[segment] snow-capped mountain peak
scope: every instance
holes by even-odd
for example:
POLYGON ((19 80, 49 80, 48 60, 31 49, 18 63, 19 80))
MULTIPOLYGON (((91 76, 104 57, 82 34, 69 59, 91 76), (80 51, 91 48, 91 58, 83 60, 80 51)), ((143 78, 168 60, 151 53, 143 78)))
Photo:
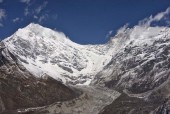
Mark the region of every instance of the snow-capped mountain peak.
POLYGON ((43 27, 37 24, 32 23, 30 24, 24 28, 20 29, 15 33, 11 36, 3 41, 5 45, 13 54, 17 56, 25 67, 32 73, 37 76, 43 76, 44 74, 48 74, 56 79, 61 80, 65 83, 70 82, 68 83, 79 84, 89 84, 95 74, 102 69, 102 67, 111 59, 111 55, 106 57, 106 53, 110 53, 107 45, 80 45, 73 42, 67 37, 64 33, 55 31, 48 28, 43 27))

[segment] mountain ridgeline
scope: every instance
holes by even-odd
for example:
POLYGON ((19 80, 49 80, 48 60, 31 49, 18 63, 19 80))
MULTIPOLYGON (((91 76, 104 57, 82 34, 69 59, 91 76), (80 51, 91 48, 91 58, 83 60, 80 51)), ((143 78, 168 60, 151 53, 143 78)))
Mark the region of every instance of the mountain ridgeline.
POLYGON ((170 28, 166 27, 149 27, 136 25, 132 28, 125 28, 118 31, 117 33, 108 43, 100 45, 82 45, 74 43, 66 36, 62 33, 41 26, 37 24, 32 23, 27 26, 17 31, 9 37, 1 41, 0 54, 0 112, 3 114, 166 114, 170 113, 170 97, 169 99, 170 91, 170 28))

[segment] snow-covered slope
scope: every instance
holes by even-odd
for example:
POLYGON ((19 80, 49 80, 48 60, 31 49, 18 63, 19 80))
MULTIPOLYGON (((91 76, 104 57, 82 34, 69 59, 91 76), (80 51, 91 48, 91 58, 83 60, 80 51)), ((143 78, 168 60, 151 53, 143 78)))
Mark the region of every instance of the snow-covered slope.
POLYGON ((110 62, 111 56, 111 50, 109 50, 109 45, 80 45, 73 42, 61 32, 57 32, 47 28, 41 26, 37 24, 32 23, 27 26, 27 27, 20 29, 15 33, 11 36, 4 40, 3 41, 5 45, 13 54, 19 58, 22 63, 30 72, 39 77, 41 77, 46 74, 50 75, 56 79, 61 80, 65 83, 80 84, 85 84, 85 85, 89 84, 95 74, 102 69, 102 67, 106 65, 109 60, 110 62))
POLYGON ((113 45, 116 47, 112 49, 114 53, 111 61, 97 74, 95 78, 92 82, 92 84, 97 84, 102 86, 106 86, 112 88, 118 88, 125 89, 125 92, 130 94, 136 94, 136 96, 140 97, 144 96, 152 91, 156 89, 168 81, 169 81, 170 67, 170 28, 166 27, 153 27, 137 26, 133 27, 135 28, 127 29, 123 30, 125 31, 118 32, 118 34, 112 39, 113 45))

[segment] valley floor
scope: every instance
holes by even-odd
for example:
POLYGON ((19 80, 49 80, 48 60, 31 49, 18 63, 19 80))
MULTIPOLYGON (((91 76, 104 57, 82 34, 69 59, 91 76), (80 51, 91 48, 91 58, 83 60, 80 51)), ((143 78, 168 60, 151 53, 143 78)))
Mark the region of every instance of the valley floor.
POLYGON ((106 106, 110 104, 117 98, 120 96, 120 93, 116 91, 104 88, 88 86, 76 86, 76 88, 83 91, 83 94, 79 97, 69 101, 61 102, 57 102, 51 105, 44 107, 41 108, 35 111, 33 114, 42 114, 40 113, 47 114, 97 114, 106 106))

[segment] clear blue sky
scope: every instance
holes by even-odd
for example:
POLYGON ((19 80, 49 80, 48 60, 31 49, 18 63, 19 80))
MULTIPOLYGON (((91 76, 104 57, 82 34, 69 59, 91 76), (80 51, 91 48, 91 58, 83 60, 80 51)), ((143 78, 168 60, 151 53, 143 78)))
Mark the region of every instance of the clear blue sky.
POLYGON ((0 39, 3 39, 11 35, 19 28, 24 27, 31 22, 38 23, 46 27, 60 31, 64 32, 72 41, 82 44, 99 44, 106 43, 110 38, 106 37, 109 31, 113 31, 112 35, 114 35, 117 29, 124 25, 128 23, 132 26, 138 23, 138 21, 150 16, 150 15, 154 15, 162 11, 165 11, 170 5, 170 0, 0 0, 0 39))

